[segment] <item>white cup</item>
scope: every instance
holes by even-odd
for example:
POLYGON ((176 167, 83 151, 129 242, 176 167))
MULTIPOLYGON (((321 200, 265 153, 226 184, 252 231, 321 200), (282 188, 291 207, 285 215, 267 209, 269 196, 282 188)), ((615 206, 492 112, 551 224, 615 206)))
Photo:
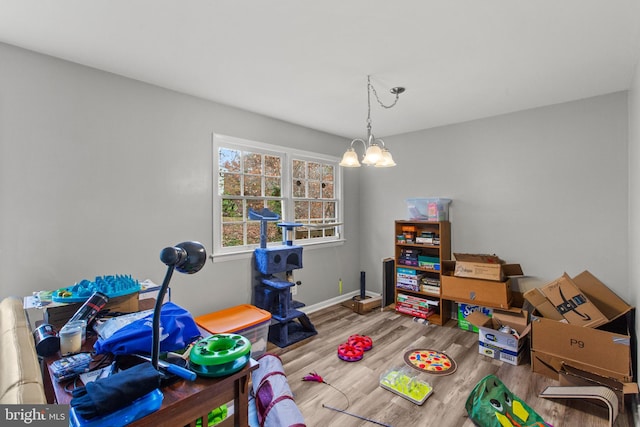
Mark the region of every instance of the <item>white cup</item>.
POLYGON ((82 344, 82 324, 73 322, 67 324, 59 331, 60 345, 60 352, 63 356, 80 352, 82 344))
POLYGON ((81 344, 84 345, 86 341, 86 327, 87 323, 86 320, 77 320, 75 321, 70 321, 64 326, 80 326, 81 328, 81 344))

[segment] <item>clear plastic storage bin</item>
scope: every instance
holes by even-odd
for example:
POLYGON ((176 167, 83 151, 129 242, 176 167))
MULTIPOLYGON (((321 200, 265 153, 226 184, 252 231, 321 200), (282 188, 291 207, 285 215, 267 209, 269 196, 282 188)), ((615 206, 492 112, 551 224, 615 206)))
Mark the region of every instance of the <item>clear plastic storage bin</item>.
POLYGON ((443 221, 449 221, 449 204, 451 203, 451 199, 443 198, 410 198, 406 200, 409 218, 409 219, 414 220, 443 221))

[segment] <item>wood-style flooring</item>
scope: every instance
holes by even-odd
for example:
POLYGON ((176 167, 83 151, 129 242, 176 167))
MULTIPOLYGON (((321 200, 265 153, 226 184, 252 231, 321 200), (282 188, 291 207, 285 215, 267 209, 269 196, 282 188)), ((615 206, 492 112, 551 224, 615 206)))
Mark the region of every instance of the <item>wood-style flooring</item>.
MULTIPOLYGON (((269 342, 267 351, 281 357, 292 393, 308 427, 340 426, 347 427, 380 425, 353 416, 327 409, 323 405, 345 410, 352 414, 395 427, 424 427, 428 426, 449 427, 471 427, 475 424, 468 418, 464 404, 473 387, 486 375, 495 373, 512 392, 523 400, 549 423, 556 427, 573 426, 608 426, 607 409, 582 400, 554 400, 539 398, 538 394, 547 386, 560 384, 541 375, 532 373, 530 363, 515 366, 494 360, 479 354, 477 334, 459 329, 455 321, 451 321, 444 326, 426 325, 414 322, 412 318, 388 310, 359 315, 340 305, 335 305, 310 314, 310 319, 318 331, 317 335, 282 349, 269 342), (435 391, 421 407, 380 387, 378 378, 390 368, 404 366, 403 356, 406 351, 415 348, 431 349, 445 352, 457 362, 457 371, 447 377, 419 373, 420 378, 430 383, 435 391), (346 362, 337 358, 337 347, 353 334, 367 335, 373 339, 373 348, 364 354, 362 361, 346 362), (303 376, 316 371, 331 385, 302 381, 303 376), (335 388, 347 394, 349 403, 347 408, 347 398, 335 388)), ((628 408, 624 413, 620 413, 614 425, 618 427, 629 427, 634 425, 632 413, 628 408)))

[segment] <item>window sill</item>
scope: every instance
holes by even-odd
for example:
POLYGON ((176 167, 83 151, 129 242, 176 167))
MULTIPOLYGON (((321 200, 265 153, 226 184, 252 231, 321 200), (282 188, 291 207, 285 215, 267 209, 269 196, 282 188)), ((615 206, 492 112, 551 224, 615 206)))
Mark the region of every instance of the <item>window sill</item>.
MULTIPOLYGON (((249 259, 253 254, 255 249, 248 249, 239 251, 213 254, 209 255, 209 257, 214 263, 231 261, 249 259)), ((321 242, 308 243, 297 245, 309 250, 323 249, 326 248, 340 246, 345 243, 345 239, 336 240, 321 242)))

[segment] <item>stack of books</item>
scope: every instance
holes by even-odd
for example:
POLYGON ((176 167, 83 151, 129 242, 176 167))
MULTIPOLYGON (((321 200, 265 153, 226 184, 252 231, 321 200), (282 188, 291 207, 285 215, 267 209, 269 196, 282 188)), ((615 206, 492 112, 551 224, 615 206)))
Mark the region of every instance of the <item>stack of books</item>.
POLYGON ((396 300, 396 311, 416 317, 426 319, 435 313, 439 302, 425 299, 416 296, 399 293, 396 300))
POLYGON ((402 248, 400 255, 398 258, 398 263, 402 265, 415 266, 419 266, 418 257, 420 254, 420 250, 412 248, 402 248))
POLYGON ((420 284, 420 291, 432 293, 438 295, 440 294, 440 280, 428 277, 423 277, 420 284))
POLYGON ((396 281, 396 287, 400 289, 405 289, 415 291, 420 291, 421 282, 424 277, 424 275, 420 273, 413 269, 403 268, 397 268, 396 281))

